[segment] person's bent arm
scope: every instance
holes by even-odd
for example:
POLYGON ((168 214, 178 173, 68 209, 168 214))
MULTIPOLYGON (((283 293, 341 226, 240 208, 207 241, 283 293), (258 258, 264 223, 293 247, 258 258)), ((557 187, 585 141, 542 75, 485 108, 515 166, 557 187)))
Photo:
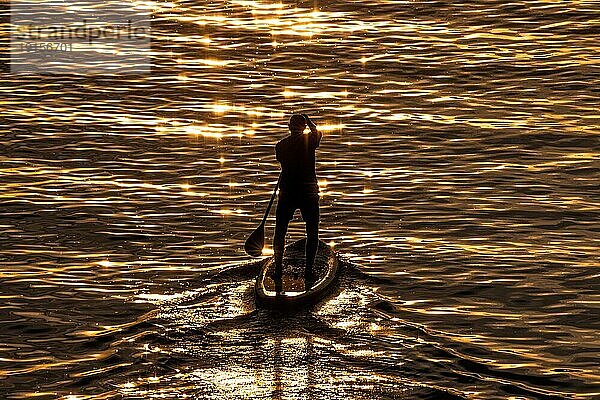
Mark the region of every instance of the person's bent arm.
POLYGON ((316 146, 318 146, 322 137, 322 133, 318 131, 318 130, 315 123, 311 120, 310 119, 307 114, 301 114, 303 115, 308 126, 310 130, 316 144, 316 146))

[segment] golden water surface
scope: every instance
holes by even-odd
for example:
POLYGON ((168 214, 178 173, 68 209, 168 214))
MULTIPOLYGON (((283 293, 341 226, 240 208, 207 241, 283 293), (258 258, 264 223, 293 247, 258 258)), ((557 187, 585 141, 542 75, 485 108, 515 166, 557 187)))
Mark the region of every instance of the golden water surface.
MULTIPOLYGON (((600 4, 596 0, 534 1, 312 1, 134 1, 140 12, 152 13, 151 73, 120 76, 78 74, 77 64, 65 75, 1 74, 0 103, 0 393, 2 398, 118 399, 122 398, 273 399, 364 399, 368 398, 479 399, 593 398, 600 395, 599 351, 600 249, 600 4), (286 120, 292 112, 308 112, 325 134, 317 155, 321 195, 321 237, 347 260, 337 291, 316 307, 290 316, 256 310, 251 294, 256 267, 243 252, 244 239, 258 224, 278 174, 273 145, 286 135, 286 120)), ((299 239, 304 231, 298 215, 288 239, 299 239)))

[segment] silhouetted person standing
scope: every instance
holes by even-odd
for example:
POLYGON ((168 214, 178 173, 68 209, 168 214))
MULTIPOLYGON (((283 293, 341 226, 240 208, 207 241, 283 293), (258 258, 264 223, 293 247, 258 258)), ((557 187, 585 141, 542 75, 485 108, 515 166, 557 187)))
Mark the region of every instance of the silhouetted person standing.
POLYGON ((277 143, 276 148, 276 157, 281 165, 280 190, 276 213, 276 225, 273 245, 275 260, 275 279, 277 288, 281 288, 282 264, 286 235, 289 223, 297 209, 300 209, 306 228, 307 237, 306 244, 306 260, 305 279, 307 288, 311 286, 315 280, 313 265, 318 248, 319 210, 319 190, 316 175, 316 158, 315 153, 322 137, 316 126, 306 114, 293 114, 289 121, 290 135, 277 143), (311 129, 309 134, 303 133, 307 125, 311 129))

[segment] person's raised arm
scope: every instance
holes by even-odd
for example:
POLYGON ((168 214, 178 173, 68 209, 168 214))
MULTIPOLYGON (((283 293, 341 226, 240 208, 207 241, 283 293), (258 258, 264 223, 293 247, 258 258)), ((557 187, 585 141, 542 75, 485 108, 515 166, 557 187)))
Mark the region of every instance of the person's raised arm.
POLYGON ((322 137, 322 133, 318 131, 318 130, 315 123, 311 120, 307 114, 302 114, 305 120, 307 125, 311 132, 311 136, 315 139, 313 139, 316 146, 314 147, 318 147, 322 137))

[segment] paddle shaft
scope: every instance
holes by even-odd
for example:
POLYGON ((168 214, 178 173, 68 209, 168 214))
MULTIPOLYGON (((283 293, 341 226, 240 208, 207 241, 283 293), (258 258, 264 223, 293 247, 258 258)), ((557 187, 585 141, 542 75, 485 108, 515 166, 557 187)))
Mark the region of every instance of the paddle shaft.
POLYGON ((260 226, 264 226, 268 216, 273 203, 278 189, 281 177, 281 173, 276 184, 270 200, 261 223, 260 226))

